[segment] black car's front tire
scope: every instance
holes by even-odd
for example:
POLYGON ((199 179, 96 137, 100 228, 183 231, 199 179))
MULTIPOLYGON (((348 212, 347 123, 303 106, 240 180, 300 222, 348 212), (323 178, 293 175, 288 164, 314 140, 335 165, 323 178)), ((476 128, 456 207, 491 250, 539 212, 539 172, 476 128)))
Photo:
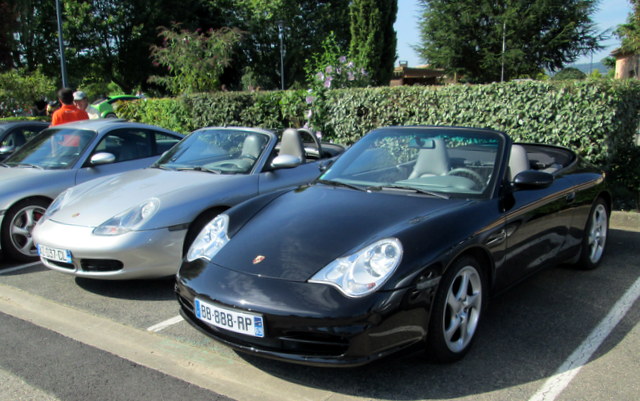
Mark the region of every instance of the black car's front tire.
POLYGON ((36 198, 37 199, 28 199, 17 203, 8 210, 2 222, 2 247, 4 254, 17 261, 24 262, 36 261, 38 257, 36 248, 32 238, 32 231, 36 223, 44 214, 50 202, 48 200, 36 198))
POLYGON ((468 352, 477 331, 483 312, 486 301, 486 280, 483 268, 475 259, 469 256, 464 256, 459 259, 447 270, 442 278, 434 302, 429 327, 427 348, 430 355, 441 362, 453 362, 459 360, 468 352))
POLYGON ((606 242, 608 234, 609 224, 609 210, 604 200, 600 197, 592 207, 587 224, 584 231, 581 249, 580 258, 576 266, 584 270, 590 270, 594 269, 600 264, 606 249, 606 242))

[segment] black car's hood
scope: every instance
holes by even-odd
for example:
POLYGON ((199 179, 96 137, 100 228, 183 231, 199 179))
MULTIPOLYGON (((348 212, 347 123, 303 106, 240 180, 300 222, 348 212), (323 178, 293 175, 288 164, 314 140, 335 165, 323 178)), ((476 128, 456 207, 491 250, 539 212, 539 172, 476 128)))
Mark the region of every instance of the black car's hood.
POLYGON ((231 225, 239 224, 243 227, 232 236, 231 240, 214 258, 212 262, 225 268, 254 275, 296 281, 306 281, 319 270, 335 259, 350 254, 379 239, 396 236, 417 224, 423 224, 434 216, 458 208, 468 202, 460 199, 443 199, 420 195, 409 195, 405 193, 367 192, 345 188, 315 185, 287 192, 276 198, 247 222, 234 222, 234 212, 230 211, 231 225))

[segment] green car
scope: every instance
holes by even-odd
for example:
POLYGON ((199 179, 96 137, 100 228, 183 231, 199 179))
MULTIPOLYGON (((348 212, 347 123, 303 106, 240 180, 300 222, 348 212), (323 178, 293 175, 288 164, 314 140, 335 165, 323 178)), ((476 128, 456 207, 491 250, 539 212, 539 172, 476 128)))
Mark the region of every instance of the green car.
POLYGON ((141 99, 141 97, 136 95, 114 95, 106 98, 95 101, 92 106, 98 109, 100 118, 117 118, 116 111, 121 102, 141 99))

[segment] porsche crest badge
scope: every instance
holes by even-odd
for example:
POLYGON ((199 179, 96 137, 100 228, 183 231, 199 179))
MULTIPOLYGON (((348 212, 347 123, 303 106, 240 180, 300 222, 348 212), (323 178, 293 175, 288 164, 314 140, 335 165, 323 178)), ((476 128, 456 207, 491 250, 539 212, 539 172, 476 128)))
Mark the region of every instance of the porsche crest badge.
POLYGON ((253 265, 261 263, 265 258, 266 257, 262 255, 257 255, 253 260, 253 265))

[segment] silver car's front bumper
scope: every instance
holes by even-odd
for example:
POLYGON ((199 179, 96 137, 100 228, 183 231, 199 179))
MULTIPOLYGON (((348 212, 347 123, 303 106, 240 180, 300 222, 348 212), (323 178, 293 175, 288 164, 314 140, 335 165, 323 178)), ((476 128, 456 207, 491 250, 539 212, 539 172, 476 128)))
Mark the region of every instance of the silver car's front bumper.
POLYGON ((175 274, 181 265, 182 251, 186 230, 171 231, 166 228, 146 231, 133 231, 119 236, 98 236, 92 234, 93 228, 87 227, 66 225, 47 220, 36 227, 33 232, 33 237, 36 244, 58 249, 71 251, 72 264, 62 263, 40 257, 43 264, 50 269, 81 277, 101 279, 126 279, 166 277, 175 274))

